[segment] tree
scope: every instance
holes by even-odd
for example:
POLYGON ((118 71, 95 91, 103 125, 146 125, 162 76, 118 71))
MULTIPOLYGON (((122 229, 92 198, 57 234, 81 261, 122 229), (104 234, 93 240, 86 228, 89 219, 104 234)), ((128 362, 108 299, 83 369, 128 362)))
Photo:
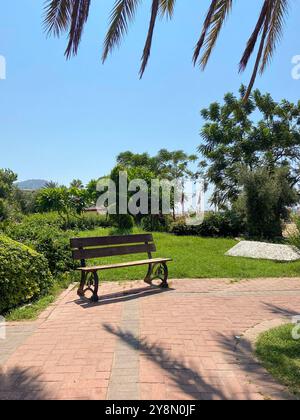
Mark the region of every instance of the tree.
POLYGON ((0 169, 0 199, 9 199, 11 196, 14 189, 14 183, 17 179, 17 175, 14 172, 9 169, 0 169))
POLYGON ((0 169, 0 221, 7 219, 12 211, 18 210, 15 205, 13 201, 13 195, 15 188, 14 183, 17 179, 17 175, 12 171, 8 169, 0 169))
POLYGON ((292 186, 297 184, 300 179, 300 101, 296 104, 283 100, 278 103, 268 94, 263 94, 258 90, 254 91, 247 101, 243 101, 245 88, 243 85, 240 90, 240 97, 236 97, 231 93, 226 94, 224 98, 224 104, 214 103, 200 113, 206 122, 201 131, 203 142, 199 147, 199 151, 205 159, 202 163, 202 170, 208 182, 215 186, 211 202, 218 207, 226 207, 231 203, 237 200, 241 189, 240 180, 242 171, 246 170, 251 171, 264 167, 269 173, 273 173, 276 168, 287 168, 289 172, 289 178, 292 186))
POLYGON ((289 180, 289 172, 288 168, 277 168, 272 174, 265 168, 259 168, 252 171, 246 170, 241 177, 241 184, 243 187, 243 191, 240 197, 241 206, 245 212, 247 228, 249 236, 261 239, 272 239, 282 237, 282 221, 287 220, 288 216, 287 208, 296 204, 299 200, 299 196, 296 190, 292 186, 289 180))
POLYGON ((70 184, 70 188, 84 189, 84 186, 82 181, 78 179, 74 179, 70 184))
POLYGON ((43 212, 50 212, 54 211, 58 213, 62 218, 65 222, 66 226, 69 226, 70 218, 71 215, 80 215, 83 211, 86 206, 86 191, 77 189, 73 187, 69 189, 65 187, 60 187, 58 188, 44 188, 38 192, 36 200, 38 209, 43 212))
POLYGON ((59 187, 59 184, 57 182, 53 181, 49 181, 48 183, 47 181, 44 187, 46 189, 54 189, 59 187))
MULTIPOLYGON (((247 66, 250 58, 254 52, 256 46, 258 45, 258 50, 252 76, 245 97, 247 99, 253 87, 258 71, 263 72, 274 54, 277 44, 282 35, 284 22, 291 0, 263 0, 262 8, 259 15, 240 62, 240 71, 244 70, 247 66)), ((45 11, 45 18, 44 22, 47 33, 57 36, 68 31, 68 43, 65 53, 67 58, 77 54, 85 26, 89 16, 91 0, 47 0, 45 11)), ((233 0, 212 0, 204 21, 200 36, 195 48, 193 59, 195 66, 198 62, 202 69, 205 69, 226 20, 232 9, 233 0)), ((111 15, 111 22, 105 39, 102 59, 104 63, 115 47, 119 45, 123 37, 127 32, 129 24, 135 19, 136 11, 143 1, 139 0, 116 0, 111 15)), ((157 19, 159 15, 169 18, 173 17, 176 0, 151 0, 150 21, 145 45, 142 56, 142 62, 139 75, 142 77, 146 68, 151 52, 153 37, 157 19)))

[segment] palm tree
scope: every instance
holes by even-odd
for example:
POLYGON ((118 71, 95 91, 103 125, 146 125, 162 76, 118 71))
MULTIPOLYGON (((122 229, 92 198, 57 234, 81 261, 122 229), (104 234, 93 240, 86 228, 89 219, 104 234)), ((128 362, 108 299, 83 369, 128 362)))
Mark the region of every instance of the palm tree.
POLYGON ((45 183, 44 189, 55 189, 59 187, 59 184, 57 182, 53 181, 49 181, 45 183))
MULTIPOLYGON (((263 4, 256 24, 247 44, 240 63, 240 72, 245 70, 257 44, 258 50, 251 79, 245 95, 245 100, 249 97, 259 71, 263 73, 272 57, 282 35, 284 23, 291 0, 263 0, 263 4)), ((63 32, 68 32, 68 43, 65 54, 67 58, 77 54, 84 28, 89 15, 91 0, 46 0, 45 13, 45 28, 48 33, 59 37, 63 32)), ((195 48, 193 59, 194 66, 198 64, 204 71, 225 22, 233 7, 233 0, 210 0, 211 4, 205 18, 200 36, 195 48)), ((127 33, 129 24, 133 21, 138 7, 142 4, 142 0, 116 0, 112 11, 110 25, 105 39, 102 59, 104 63, 115 47, 119 45, 123 36, 127 33)), ((155 25, 159 15, 169 18, 173 17, 176 0, 151 0, 151 14, 148 32, 142 57, 142 62, 140 70, 140 78, 144 74, 150 55, 155 25)))
POLYGON ((70 188, 83 189, 84 189, 84 186, 82 181, 78 179, 74 179, 70 184, 70 188))

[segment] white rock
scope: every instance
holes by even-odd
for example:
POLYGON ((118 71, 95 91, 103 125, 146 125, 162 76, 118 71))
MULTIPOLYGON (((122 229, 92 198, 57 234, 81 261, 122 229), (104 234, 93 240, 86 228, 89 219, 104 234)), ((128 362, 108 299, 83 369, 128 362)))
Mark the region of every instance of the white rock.
POLYGON ((300 252, 297 248, 287 245, 273 244, 261 242, 242 241, 235 246, 225 254, 226 256, 237 257, 241 257, 257 259, 262 259, 278 261, 287 262, 300 260, 300 252))

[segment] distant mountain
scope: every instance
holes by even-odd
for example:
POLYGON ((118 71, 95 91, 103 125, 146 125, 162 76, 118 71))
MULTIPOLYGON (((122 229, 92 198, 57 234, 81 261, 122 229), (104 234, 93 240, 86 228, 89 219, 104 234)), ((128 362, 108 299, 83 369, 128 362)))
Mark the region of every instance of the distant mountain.
POLYGON ((20 182, 18 182, 15 184, 19 189, 24 190, 38 190, 43 188, 46 186, 47 182, 46 180, 36 179, 32 180, 28 180, 20 182))

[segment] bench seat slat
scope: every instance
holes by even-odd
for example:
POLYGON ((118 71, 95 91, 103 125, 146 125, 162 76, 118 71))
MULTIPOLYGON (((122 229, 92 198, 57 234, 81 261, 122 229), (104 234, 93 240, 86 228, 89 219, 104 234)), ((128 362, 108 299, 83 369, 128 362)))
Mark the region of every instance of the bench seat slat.
POLYGON ((135 261, 116 264, 104 265, 100 266, 86 267, 78 268, 79 271, 90 272, 119 268, 123 268, 135 266, 147 265, 161 263, 171 262, 173 260, 170 258, 158 258, 154 259, 151 259, 135 261))

